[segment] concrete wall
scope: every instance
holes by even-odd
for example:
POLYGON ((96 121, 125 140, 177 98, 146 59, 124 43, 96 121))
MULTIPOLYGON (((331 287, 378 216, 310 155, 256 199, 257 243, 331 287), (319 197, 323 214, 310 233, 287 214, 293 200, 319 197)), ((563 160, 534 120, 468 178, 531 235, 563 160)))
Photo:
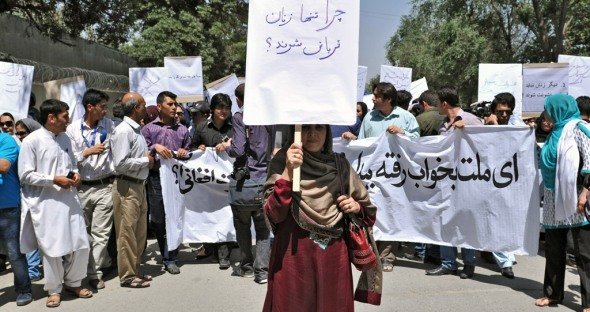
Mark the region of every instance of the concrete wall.
POLYGON ((43 35, 35 28, 22 19, 8 14, 0 14, 0 51, 21 59, 26 59, 60 67, 75 67, 107 73, 127 76, 129 67, 137 66, 136 62, 130 57, 118 51, 105 46, 82 39, 66 37, 64 41, 72 44, 72 47, 59 42, 54 42, 49 38, 43 35))

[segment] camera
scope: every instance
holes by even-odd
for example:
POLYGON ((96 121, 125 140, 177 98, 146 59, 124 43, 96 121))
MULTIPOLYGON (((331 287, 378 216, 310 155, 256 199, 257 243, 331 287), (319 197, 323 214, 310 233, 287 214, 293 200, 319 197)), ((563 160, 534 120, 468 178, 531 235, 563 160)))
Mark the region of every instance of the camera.
POLYGON ((471 112, 475 115, 480 118, 488 117, 490 116, 492 112, 490 107, 491 103, 490 101, 483 101, 481 102, 477 102, 473 104, 469 105, 471 106, 471 112))
POLYGON ((235 168, 231 175, 236 181, 239 181, 244 180, 250 178, 250 173, 249 168, 248 166, 245 166, 241 167, 235 168))

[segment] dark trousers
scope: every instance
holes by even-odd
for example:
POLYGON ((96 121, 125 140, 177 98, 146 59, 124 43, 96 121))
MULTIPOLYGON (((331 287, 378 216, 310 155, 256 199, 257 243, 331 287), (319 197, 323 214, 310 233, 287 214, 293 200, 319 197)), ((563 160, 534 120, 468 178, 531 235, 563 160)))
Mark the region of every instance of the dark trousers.
POLYGON ((543 291, 545 296, 553 300, 563 301, 564 295, 564 285, 566 261, 566 252, 568 231, 571 231, 574 245, 574 251, 578 272, 580 279, 582 306, 584 308, 590 307, 588 300, 590 297, 590 262, 590 226, 558 229, 547 229, 545 233, 545 252, 546 262, 543 291))
POLYGON ((162 258, 162 260, 165 265, 176 262, 178 257, 178 248, 169 252, 166 240, 166 234, 165 213, 160 178, 159 173, 151 171, 150 172, 146 189, 147 191, 147 198, 150 205, 151 226, 156 237, 162 258))
POLYGON ((243 270, 254 270, 256 277, 263 278, 267 278, 268 272, 268 267, 270 255, 270 232, 266 225, 262 208, 255 210, 242 210, 232 205, 233 220, 236 233, 236 237, 240 250, 240 265, 243 270), (252 240, 251 227, 252 221, 254 222, 256 241, 256 258, 254 258, 252 251, 252 240))
POLYGON ((14 275, 14 281, 15 291, 18 293, 31 293, 31 282, 28 273, 28 268, 26 256, 20 252, 20 224, 21 212, 20 208, 14 207, 16 208, 6 208, 0 209, 0 243, 5 249, 11 264, 14 275))

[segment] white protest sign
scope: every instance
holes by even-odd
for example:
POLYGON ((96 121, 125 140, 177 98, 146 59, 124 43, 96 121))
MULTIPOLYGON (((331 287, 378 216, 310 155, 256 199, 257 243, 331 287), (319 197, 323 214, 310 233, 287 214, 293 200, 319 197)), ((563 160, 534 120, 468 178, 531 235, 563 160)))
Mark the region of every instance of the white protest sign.
POLYGON ((46 91, 46 98, 51 99, 57 99, 68 104, 69 108, 69 116, 71 121, 75 121, 83 118, 85 111, 82 101, 83 96, 87 89, 85 83, 83 76, 77 76, 50 81, 44 83, 45 93, 46 91))
POLYGON ((222 78, 210 83, 206 85, 208 98, 210 103, 212 98, 215 94, 222 93, 229 95, 231 99, 232 103, 232 114, 239 110, 236 99, 235 94, 235 90, 240 83, 235 73, 230 75, 222 78))
POLYGON ((478 93, 478 101, 492 101, 497 94, 504 92, 511 93, 515 98, 516 105, 514 111, 515 114, 520 116, 522 113, 522 64, 479 64, 478 93))
POLYGON ((423 92, 428 90, 428 86, 427 81, 425 77, 422 78, 417 80, 411 83, 410 92, 412 95, 412 100, 419 98, 420 96, 423 92))
POLYGON ((247 53, 244 122, 250 125, 289 124, 354 124, 357 119, 355 114, 357 94, 359 22, 360 0, 338 0, 325 1, 309 0, 250 0, 249 5, 248 38, 247 53))
POLYGON ((18 120, 27 117, 33 78, 34 66, 23 65, 19 64, 4 62, 0 62, 0 98, 2 99, 0 102, 0 112, 9 112, 18 120))
POLYGON ((130 91, 140 93, 145 100, 147 106, 157 105, 156 101, 157 95, 161 92, 169 90, 169 74, 167 68, 163 67, 151 67, 149 68, 129 68, 129 85, 130 91))
POLYGON ((164 67, 168 69, 169 77, 169 90, 177 95, 177 102, 181 103, 190 102, 195 102, 203 99, 203 79, 202 60, 200 56, 187 56, 183 57, 164 57, 164 67))
POLYGON ((357 101, 362 101, 365 91, 366 79, 367 81, 368 68, 365 66, 358 66, 357 83, 357 101))
POLYGON ((502 252, 513 252, 523 255, 537 255, 540 211, 539 176, 536 163, 534 130, 525 127, 507 126, 501 127, 479 126, 468 126, 460 131, 455 131, 447 136, 424 137, 413 141, 400 136, 385 134, 379 137, 353 141, 334 140, 334 151, 344 153, 367 187, 372 201, 378 208, 374 232, 376 240, 418 242, 502 252))
POLYGON ((380 78, 380 82, 386 82, 390 83, 394 86, 396 90, 404 90, 409 91, 411 90, 412 76, 412 68, 397 67, 395 66, 381 65, 380 78))
POLYGON ((166 223, 167 243, 169 250, 174 250, 182 243, 211 243, 235 241, 235 233, 231 208, 229 204, 229 176, 233 169, 233 160, 225 153, 218 154, 213 148, 207 148, 205 152, 199 151, 193 152, 191 159, 187 161, 180 161, 175 159, 161 160, 160 175, 164 205, 166 212, 166 223))
POLYGON ((542 112, 544 109, 544 101, 547 96, 558 93, 568 93, 569 73, 569 68, 567 63, 542 63, 540 64, 523 64, 523 111, 528 112, 542 112))
POLYGON ((558 55, 558 63, 569 63, 569 84, 568 93, 574 97, 585 96, 590 96, 590 57, 586 57, 566 55, 558 55))

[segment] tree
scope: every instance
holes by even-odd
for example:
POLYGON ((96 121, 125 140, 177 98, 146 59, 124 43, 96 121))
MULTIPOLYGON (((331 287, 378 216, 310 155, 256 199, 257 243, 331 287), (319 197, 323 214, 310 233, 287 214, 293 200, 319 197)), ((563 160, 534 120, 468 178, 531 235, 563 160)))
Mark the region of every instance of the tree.
POLYGON ((448 84, 458 86, 464 104, 475 100, 477 89, 478 63, 509 63, 548 62, 557 61, 558 54, 570 51, 588 51, 590 35, 585 22, 590 10, 590 4, 580 0, 499 0, 495 1, 473 0, 464 1, 454 0, 415 0, 410 15, 403 18, 400 28, 389 41, 387 55, 389 61, 400 66, 412 67, 415 77, 427 77, 430 86, 436 88, 448 84))
POLYGON ((181 56, 186 55, 201 56, 203 63, 204 81, 220 78, 234 72, 238 75, 245 75, 245 65, 248 6, 246 1, 231 1, 211 0, 201 2, 197 5, 182 1, 155 1, 144 6, 143 10, 148 12, 139 32, 139 36, 128 43, 122 46, 122 51, 136 58, 141 66, 162 66, 164 56, 181 56))

